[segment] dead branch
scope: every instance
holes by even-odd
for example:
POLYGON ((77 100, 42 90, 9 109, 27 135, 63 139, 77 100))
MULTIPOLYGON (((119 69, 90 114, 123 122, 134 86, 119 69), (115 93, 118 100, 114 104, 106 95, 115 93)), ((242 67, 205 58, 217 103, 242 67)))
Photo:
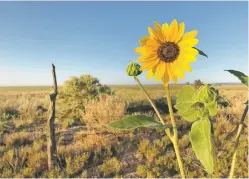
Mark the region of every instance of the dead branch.
POLYGON ((51 95, 50 93, 50 109, 51 113, 49 118, 47 122, 48 128, 47 146, 48 160, 48 165, 49 169, 53 169, 56 165, 57 161, 57 152, 55 136, 55 125, 54 127, 56 108, 56 99, 58 91, 56 76, 55 69, 55 67, 52 63, 52 68, 53 86, 54 91, 51 95))

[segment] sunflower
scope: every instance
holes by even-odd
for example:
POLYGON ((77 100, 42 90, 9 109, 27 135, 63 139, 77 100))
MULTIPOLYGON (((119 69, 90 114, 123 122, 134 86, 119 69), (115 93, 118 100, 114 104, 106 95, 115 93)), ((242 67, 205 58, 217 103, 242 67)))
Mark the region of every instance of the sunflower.
POLYGON ((155 77, 155 81, 162 80, 164 85, 168 85, 171 78, 176 84, 179 78, 184 79, 184 71, 192 72, 192 69, 189 64, 190 62, 194 62, 199 51, 194 48, 193 47, 198 43, 198 39, 195 38, 198 32, 197 29, 184 34, 185 26, 184 22, 178 24, 177 20, 173 20, 170 25, 166 23, 161 26, 156 22, 154 22, 155 29, 148 27, 149 36, 144 36, 139 42, 141 46, 136 48, 135 51, 142 55, 136 60, 139 62, 144 64, 139 68, 143 71, 148 70, 147 78, 155 77))

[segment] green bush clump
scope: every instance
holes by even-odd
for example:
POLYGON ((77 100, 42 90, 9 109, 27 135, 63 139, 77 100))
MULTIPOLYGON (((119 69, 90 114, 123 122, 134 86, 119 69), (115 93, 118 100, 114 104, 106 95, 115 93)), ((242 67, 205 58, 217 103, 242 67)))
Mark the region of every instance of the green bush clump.
POLYGON ((66 164, 65 172, 66 172, 68 178, 69 176, 69 178, 73 177, 73 175, 81 170, 86 164, 89 158, 89 153, 82 153, 84 154, 80 154, 74 155, 75 156, 69 155, 65 156, 66 164))
MULTIPOLYGON (((167 149, 167 151, 164 150, 164 147, 169 145, 170 144, 169 140, 167 136, 166 136, 162 138, 164 139, 163 140, 155 139, 151 141, 147 140, 149 139, 144 139, 140 141, 138 148, 138 157, 140 161, 144 165, 139 165, 136 169, 136 173, 137 173, 139 177, 155 178, 160 177, 167 177, 169 176, 169 172, 172 168, 176 167, 176 163, 174 161, 175 156, 172 152, 167 149)), ((169 149, 173 149, 170 146, 169 149)))
POLYGON ((118 160, 116 157, 111 157, 113 158, 110 158, 104 161, 104 163, 98 167, 100 171, 101 172, 102 172, 104 177, 117 176, 119 173, 122 167, 122 163, 119 161, 118 160))
POLYGON ((102 95, 114 95, 114 92, 109 87, 105 85, 101 85, 98 79, 93 77, 90 75, 82 75, 79 77, 73 77, 69 80, 65 81, 63 85, 59 91, 58 100, 58 111, 60 119, 71 119, 70 123, 65 127, 67 127, 72 125, 75 121, 82 120, 81 117, 83 113, 84 115, 85 110, 85 106, 88 101, 97 99, 102 95))

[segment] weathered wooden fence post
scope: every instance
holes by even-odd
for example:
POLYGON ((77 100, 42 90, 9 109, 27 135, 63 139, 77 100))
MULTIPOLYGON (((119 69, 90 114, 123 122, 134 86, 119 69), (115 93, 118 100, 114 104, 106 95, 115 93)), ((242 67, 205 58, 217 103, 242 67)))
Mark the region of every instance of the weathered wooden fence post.
POLYGON ((51 94, 49 94, 50 98, 50 111, 51 113, 49 118, 47 122, 48 131, 47 142, 47 147, 48 161, 48 165, 49 169, 53 169, 56 165, 57 161, 57 152, 55 134, 55 128, 54 124, 55 120, 55 116, 56 110, 55 112, 56 103, 56 99, 58 91, 57 84, 55 69, 54 63, 53 65, 52 63, 52 68, 53 86, 54 92, 51 94))

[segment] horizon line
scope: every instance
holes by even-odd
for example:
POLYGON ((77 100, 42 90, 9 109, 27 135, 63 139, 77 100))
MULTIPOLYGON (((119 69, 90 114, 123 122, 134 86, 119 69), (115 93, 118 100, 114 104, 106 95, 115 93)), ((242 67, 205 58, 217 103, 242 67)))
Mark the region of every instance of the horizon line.
MULTIPOLYGON (((53 86, 52 84, 50 85, 0 85, 0 87, 48 87, 53 86)), ((233 84, 236 85, 234 84, 238 85, 240 84, 243 85, 239 82, 218 82, 216 83, 203 83, 206 84, 214 84, 218 85, 227 84, 233 84)), ((138 84, 102 84, 104 87, 104 85, 111 86, 135 86, 138 84)), ((144 84, 144 86, 152 86, 161 85, 163 84, 144 84)), ((170 83, 170 85, 186 85, 186 83, 177 83, 179 84, 170 83)), ((188 83, 191 84, 195 84, 193 83, 188 83)), ((58 86, 62 86, 63 84, 62 85, 58 85, 58 86)))

